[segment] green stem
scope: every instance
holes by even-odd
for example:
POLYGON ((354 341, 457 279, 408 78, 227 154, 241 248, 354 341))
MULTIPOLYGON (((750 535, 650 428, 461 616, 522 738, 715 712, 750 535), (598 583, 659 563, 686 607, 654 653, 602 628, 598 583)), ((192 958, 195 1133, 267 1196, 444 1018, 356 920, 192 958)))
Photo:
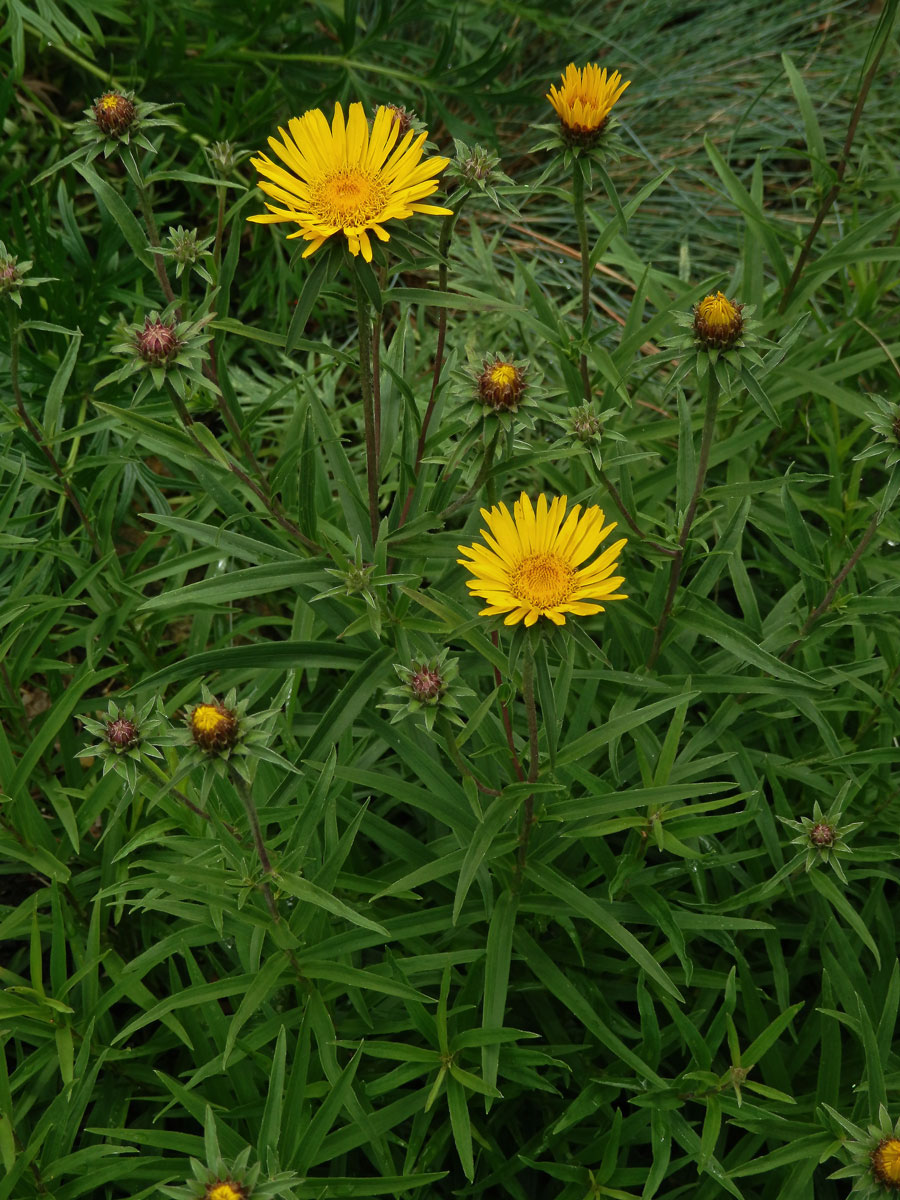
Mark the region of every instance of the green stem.
MULTIPOLYGON (((147 229, 149 241, 153 247, 159 247, 161 244, 148 188, 133 153, 129 150, 123 156, 123 161, 135 186, 141 210, 147 229)), ((163 293, 168 303, 174 303, 175 295, 166 271, 164 259, 160 254, 154 252, 153 256, 156 273, 163 293)))
POLYGON ((809 613, 797 637, 778 657, 785 662, 801 643, 812 626, 828 609, 841 585, 861 557, 875 533, 878 523, 878 512, 875 511, 860 541, 848 560, 832 582, 822 602, 809 613))
POLYGON ((464 494, 452 503, 441 512, 438 519, 443 522, 470 501, 487 479, 491 469, 496 448, 500 434, 500 429, 499 425, 493 437, 485 447, 482 463, 474 481, 464 494))
POLYGON ((602 468, 597 467, 598 475, 610 498, 618 509, 631 529, 641 540, 646 541, 651 548, 669 557, 677 556, 678 551, 649 539, 647 534, 642 531, 636 520, 627 507, 618 490, 602 468))
POLYGON ((500 790, 494 789, 483 783, 475 774, 466 762, 457 744, 456 739, 447 717, 442 717, 440 721, 440 729, 451 758, 462 776, 472 778, 480 792, 495 797, 502 794, 500 790))
MULTIPOLYGON (((591 277, 590 256, 584 204, 584 180, 578 159, 573 164, 573 207, 579 238, 581 270, 581 303, 582 337, 587 336, 591 311, 590 297, 591 277)), ((587 357, 583 352, 580 357, 580 369, 585 400, 588 404, 592 404, 593 396, 587 357)))
POLYGON ((19 339, 20 331, 18 317, 10 301, 8 314, 10 347, 10 377, 17 411, 27 431, 48 462, 89 537, 98 557, 102 555, 101 547, 93 527, 55 456, 37 426, 27 412, 19 381, 19 339))
POLYGON ((709 362, 706 408, 696 480, 678 541, 678 547, 671 564, 668 589, 660 619, 655 630, 653 646, 647 664, 648 668, 654 665, 659 654, 665 629, 669 619, 680 580, 685 549, 705 481, 715 428, 718 401, 720 389, 714 363, 709 362))
MULTIPOLYGON (((439 310, 437 338, 430 396, 423 419, 417 446, 414 467, 415 482, 409 487, 397 528, 402 528, 407 518, 412 500, 426 444, 428 431, 436 403, 442 368, 448 316, 448 309, 443 305, 439 310)), ((453 232, 462 208, 461 204, 452 214, 444 219, 441 229, 438 249, 440 257, 438 284, 439 291, 446 292, 449 272, 448 256, 453 232)))
MULTIPOLYGON (((382 446, 381 429, 381 365, 380 361, 383 317, 383 312, 377 312, 373 322, 372 349, 373 388, 373 407, 375 442, 380 460, 382 446)), ((378 273, 378 282, 380 293, 384 294, 387 283, 387 266, 381 266, 378 273)))
MULTIPOLYGON (((529 769, 527 782, 532 784, 537 781, 539 770, 538 722, 534 685, 534 649, 531 631, 526 634, 525 648, 523 654, 522 694, 526 712, 529 736, 529 769)), ((525 798, 522 827, 519 842, 516 871, 516 879, 520 882, 526 866, 528 848, 532 829, 535 822, 534 811, 534 796, 532 792, 525 798)))
MULTIPOLYGON (((501 698, 500 703, 503 725, 516 777, 521 783, 525 778, 515 747, 511 719, 508 707, 501 698)), ((497 689, 501 687, 503 681, 499 668, 493 667, 495 682, 497 689)), ((491 642, 495 648, 499 648, 499 639, 497 631, 493 630, 491 634, 491 642)))
MULTIPOLYGON (((227 463, 229 469, 257 498, 269 514, 293 537, 314 554, 322 553, 321 548, 304 534, 283 512, 279 506, 260 488, 234 460, 229 457, 227 463)), ((222 462, 220 458, 214 456, 203 442, 197 437, 192 428, 194 422, 186 406, 169 379, 164 382, 169 396, 188 435, 199 450, 207 457, 221 466, 222 462)))
POLYGON ((845 139, 835 171, 835 178, 832 186, 820 205, 799 256, 791 277, 783 292, 778 312, 784 312, 800 278, 818 232, 839 194, 858 126, 867 97, 885 49, 889 41, 890 28, 884 30, 884 35, 862 82, 849 122, 845 139))
POLYGON ((226 190, 223 184, 217 184, 217 217, 215 239, 213 250, 213 260, 216 268, 220 267, 225 218, 226 196, 226 190))
POLYGON ((358 277, 354 272, 357 306, 360 366, 360 382, 364 417, 369 510, 373 548, 377 538, 379 520, 378 501, 378 457, 375 433, 373 388, 372 381, 372 329, 369 318, 368 304, 364 290, 358 277))
MULTIPOLYGON (((245 779, 233 768, 230 773, 233 784, 241 800, 249 822, 258 859, 265 875, 272 875, 272 867, 263 838, 257 811, 250 787, 245 779)), ((268 880, 263 880, 260 885, 274 923, 280 922, 280 917, 268 880)))

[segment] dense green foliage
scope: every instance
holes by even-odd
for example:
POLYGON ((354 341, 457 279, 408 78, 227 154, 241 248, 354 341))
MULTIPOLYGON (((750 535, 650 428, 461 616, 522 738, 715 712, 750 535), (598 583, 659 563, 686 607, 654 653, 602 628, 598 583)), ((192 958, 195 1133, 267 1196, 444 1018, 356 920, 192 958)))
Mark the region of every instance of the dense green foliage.
POLYGON ((122 5, 92 0, 8 1, 0 35, 3 159, 0 238, 43 284, 0 296, 0 1156, 0 1200, 179 1196, 195 1159, 221 1178, 240 1155, 259 1168, 253 1195, 831 1200, 848 1196, 846 1126, 900 1116, 900 1064, 892 1047, 900 994, 896 938, 900 639, 897 494, 898 263, 897 3, 788 6, 782 0, 531 4, 495 0, 122 5), (441 259, 442 218, 396 222, 388 253, 368 276, 380 379, 379 536, 372 541, 353 264, 324 250, 304 262, 282 227, 246 224, 262 203, 246 154, 223 176, 207 154, 215 141, 253 152, 293 114, 354 99, 415 109, 438 152, 453 156, 453 138, 495 150, 506 175, 499 206, 473 188, 441 259), (536 639, 477 613, 456 548, 478 538, 481 508, 524 491, 601 504, 630 539, 621 559, 629 599, 536 639), (624 154, 586 181, 592 315, 582 327, 579 241, 570 172, 538 143, 552 115, 543 95, 571 59, 615 65, 633 82, 617 108, 624 154), (754 308, 763 348, 744 376, 718 362, 699 381, 673 318, 716 289, 754 308), (124 328, 164 309, 163 272, 197 341, 184 373, 189 425, 147 370, 122 371, 124 328), (108 86, 162 106, 143 146, 84 163, 75 123, 108 86), (526 420, 484 417, 469 372, 494 355, 528 364, 526 420), (246 754, 225 761, 191 747, 184 718, 204 697, 238 705, 246 754), (446 652, 458 705, 408 711, 397 672, 446 652), (152 255, 139 185, 160 229, 198 227, 210 280, 152 255), (104 737, 111 699, 160 751, 125 770, 104 737), (582 353, 603 438, 579 441, 570 414, 582 404, 582 353), (704 404, 718 371, 723 379, 704 479, 704 404), (442 333, 447 340, 421 464, 416 453, 442 333), (848 838, 828 855, 810 841, 831 815, 848 838), (538 759, 526 710, 534 670, 538 759))

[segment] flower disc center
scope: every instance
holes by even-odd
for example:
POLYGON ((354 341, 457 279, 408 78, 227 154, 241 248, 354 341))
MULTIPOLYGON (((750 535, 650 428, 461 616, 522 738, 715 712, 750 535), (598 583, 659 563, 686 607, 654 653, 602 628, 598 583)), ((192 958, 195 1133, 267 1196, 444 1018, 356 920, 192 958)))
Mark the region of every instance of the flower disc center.
POLYGON ((357 168, 342 168, 320 180, 311 190, 310 207, 317 217, 325 223, 341 227, 363 226, 379 217, 386 205, 388 192, 378 173, 370 173, 357 168))
POLYGON ((872 1155, 872 1170, 877 1179, 891 1189, 900 1190, 900 1140, 895 1137, 882 1139, 872 1155))
POLYGON ((194 729, 199 732, 204 733, 213 732, 230 719, 228 713, 220 712, 215 706, 202 704, 194 710, 191 718, 194 729))
POLYGON ((504 363, 499 363, 492 367, 490 371, 490 378, 492 383, 501 387, 507 387, 515 382, 518 373, 515 365, 504 363))
POLYGON ((509 588, 512 595, 538 609, 553 608, 569 600, 574 590, 576 570, 557 554, 544 552, 525 557, 510 571, 509 588))

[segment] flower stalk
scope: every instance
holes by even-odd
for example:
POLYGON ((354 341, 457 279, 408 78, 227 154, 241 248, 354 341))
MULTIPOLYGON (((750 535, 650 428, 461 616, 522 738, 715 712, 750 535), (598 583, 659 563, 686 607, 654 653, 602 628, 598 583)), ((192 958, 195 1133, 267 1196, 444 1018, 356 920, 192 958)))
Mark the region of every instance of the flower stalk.
MULTIPOLYGON (((148 188, 133 153, 130 148, 122 153, 123 161, 136 189, 141 210, 147 228, 148 238, 153 248, 161 248, 161 243, 148 188)), ((156 273, 162 290, 168 304, 175 303, 175 294, 167 273, 163 256, 154 249, 153 256, 156 273)), ((180 321, 180 311, 175 317, 180 321)))
POLYGON ((714 365, 710 364, 707 376, 707 393, 705 414, 696 479, 679 537, 677 550, 671 564, 668 587, 662 612, 655 629, 653 645, 647 664, 648 668, 653 666, 658 658, 666 626, 670 616, 681 577, 685 549, 705 481, 716 422, 720 386, 714 365))
POLYGON ((16 311, 11 306, 8 311, 10 351, 10 374, 16 409, 25 428, 48 462, 92 543, 94 550, 98 557, 102 555, 102 549, 92 525, 52 450, 45 440, 41 432, 27 412, 19 381, 19 347, 20 325, 16 311))
MULTIPOLYGON (((534 636, 530 633, 526 636, 523 654, 522 693, 526 714, 529 738, 529 767, 527 782, 532 785, 537 781, 539 772, 538 720, 534 684, 535 665, 534 658, 534 636)), ((535 821, 534 810, 534 793, 529 793, 524 800, 522 825, 517 854, 516 876, 519 883, 525 870, 531 833, 535 821)))
POLYGON ((790 279, 783 292, 778 311, 783 314, 800 279, 818 233, 840 192, 863 109, 886 47, 890 41, 888 28, 876 51, 860 87, 848 125, 846 134, 835 171, 834 182, 821 203, 802 247, 790 279))
POLYGON ((379 521, 378 500, 378 449, 375 430, 372 364, 372 328, 369 317, 367 298, 358 275, 354 272, 357 309, 360 365, 360 383, 364 417, 369 512, 373 547, 377 539, 379 521))
POLYGON ((184 402, 169 379, 165 380, 166 389, 180 419, 193 443, 205 456, 222 465, 224 463, 233 474, 256 496, 271 517, 307 549, 314 554, 321 553, 321 548, 301 531, 284 513, 281 508, 232 458, 213 454, 205 442, 201 441, 192 428, 194 422, 184 402))
POLYGON ((856 565, 868 546, 877 528, 879 521, 879 512, 875 510, 858 544, 845 564, 835 577, 820 604, 810 611, 796 638, 778 657, 783 661, 789 659, 815 623, 830 607, 838 590, 846 578, 856 565))
MULTIPOLYGON (((417 477, 425 448, 429 426, 436 402, 443 364, 448 314, 447 306, 443 306, 439 309, 437 338, 429 401, 424 416, 417 445, 414 472, 417 477)), ((445 292, 447 288, 449 271, 448 256, 453 233, 461 211, 461 205, 443 220, 439 240, 438 251, 440 258, 438 277, 438 291, 445 292)))
MULTIPOLYGON (((591 269, 585 211, 584 192, 584 179, 579 161, 575 159, 573 166, 573 207, 579 239, 581 270, 581 308, 582 336, 587 337, 591 308, 590 303, 591 269)), ((582 351, 579 362, 585 401, 590 404, 593 398, 589 369, 586 353, 582 351)))
MULTIPOLYGON (((257 811, 250 786, 237 770, 232 769, 229 773, 233 784, 240 798, 249 822, 256 852, 262 869, 267 876, 272 874, 272 867, 264 841, 257 811)), ((268 908, 274 922, 280 923, 280 916, 268 880, 264 879, 260 885, 268 908)))

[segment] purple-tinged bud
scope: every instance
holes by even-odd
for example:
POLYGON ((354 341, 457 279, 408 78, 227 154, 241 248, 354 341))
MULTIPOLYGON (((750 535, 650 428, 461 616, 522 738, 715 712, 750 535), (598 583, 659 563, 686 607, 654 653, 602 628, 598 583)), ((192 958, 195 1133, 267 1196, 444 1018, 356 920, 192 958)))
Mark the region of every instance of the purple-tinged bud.
POLYGON ((107 740, 114 749, 121 752, 130 748, 137 744, 139 740, 139 730, 135 723, 125 718, 118 718, 108 722, 106 729, 107 740))
POLYGON ((175 324, 163 322, 159 319, 152 321, 146 317, 143 330, 137 333, 136 343, 138 352, 145 361, 154 366, 160 366, 175 360, 181 343, 176 333, 175 324))
POLYGON ((92 109, 95 120, 102 132, 111 137, 119 137, 129 129, 134 121, 136 113, 134 102, 127 96, 115 91, 105 93, 95 101, 92 109))

